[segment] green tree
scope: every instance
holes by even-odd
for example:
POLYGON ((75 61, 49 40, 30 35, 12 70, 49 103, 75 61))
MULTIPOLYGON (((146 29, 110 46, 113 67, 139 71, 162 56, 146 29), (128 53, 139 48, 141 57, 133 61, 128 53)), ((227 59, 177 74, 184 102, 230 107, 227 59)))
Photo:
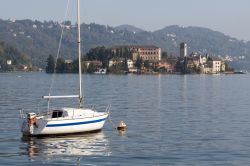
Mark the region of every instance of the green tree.
POLYGON ((225 62, 225 71, 234 71, 234 69, 229 66, 228 62, 225 62))
POLYGON ((65 60, 62 58, 58 58, 56 66, 56 72, 59 73, 64 73, 68 71, 66 71, 66 67, 65 60))
POLYGON ((144 67, 147 69, 149 69, 151 66, 149 61, 147 59, 144 63, 144 67))
POLYGON ((90 61, 97 60, 102 62, 102 67, 105 68, 108 66, 108 62, 112 57, 111 50, 103 46, 101 47, 97 47, 90 49, 85 58, 85 59, 90 61))
POLYGON ((143 59, 140 57, 138 57, 135 63, 135 67, 137 67, 137 69, 141 70, 140 69, 142 68, 143 64, 143 59))
POLYGON ((76 59, 72 62, 71 66, 72 64, 72 71, 70 72, 75 73, 79 73, 79 61, 80 60, 76 59))
POLYGON ((90 63, 87 69, 87 72, 91 74, 95 72, 96 68, 96 65, 94 63, 90 63))
POLYGON ((166 52, 162 52, 162 59, 166 60, 167 59, 169 58, 168 53, 166 52))
POLYGON ((55 65, 55 60, 53 56, 51 55, 50 54, 48 58, 47 58, 46 73, 54 73, 55 65))

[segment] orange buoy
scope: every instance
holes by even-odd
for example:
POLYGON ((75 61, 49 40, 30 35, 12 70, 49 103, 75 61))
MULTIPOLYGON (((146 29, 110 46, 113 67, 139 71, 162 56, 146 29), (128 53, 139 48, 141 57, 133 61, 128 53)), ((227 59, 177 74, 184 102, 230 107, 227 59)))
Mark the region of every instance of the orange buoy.
POLYGON ((120 121, 119 126, 118 124, 117 130, 126 130, 126 125, 124 121, 120 121))

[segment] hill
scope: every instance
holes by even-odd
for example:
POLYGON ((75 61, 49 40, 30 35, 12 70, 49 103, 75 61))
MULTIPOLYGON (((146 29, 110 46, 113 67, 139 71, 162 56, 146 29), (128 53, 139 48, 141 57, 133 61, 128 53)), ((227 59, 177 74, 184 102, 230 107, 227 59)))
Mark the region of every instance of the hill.
MULTIPOLYGON (((238 57, 244 57, 244 61, 250 59, 248 52, 250 52, 250 42, 241 41, 222 33, 205 28, 195 27, 191 27, 169 26, 157 31, 153 32, 144 31, 138 28, 132 26, 126 25, 116 27, 106 26, 92 23, 90 24, 82 24, 81 27, 82 28, 81 33, 83 44, 83 52, 86 52, 90 49, 97 46, 102 46, 109 47, 113 45, 132 44, 137 45, 146 44, 155 45, 162 48, 162 50, 177 56, 179 55, 179 43, 185 42, 189 45, 188 49, 189 53, 194 52, 206 53, 225 56, 228 55, 238 57)), ((61 23, 50 21, 39 22, 41 21, 23 20, 12 21, 10 20, 0 20, 0 41, 3 41, 17 48, 22 52, 26 53, 31 59, 34 65, 41 67, 45 67, 46 60, 49 54, 56 55, 61 31, 61 23)), ((76 26, 72 25, 70 21, 67 21, 66 24, 60 54, 61 52, 61 57, 72 59, 76 56, 76 26)))
POLYGON ((128 31, 133 33, 137 33, 145 31, 141 29, 131 25, 123 24, 125 25, 121 25, 114 28, 119 31, 119 30, 122 31, 128 31))
POLYGON ((18 70, 22 70, 24 66, 31 67, 31 61, 27 55, 21 52, 17 49, 9 45, 4 43, 5 42, 0 42, 0 71, 9 71, 18 70))

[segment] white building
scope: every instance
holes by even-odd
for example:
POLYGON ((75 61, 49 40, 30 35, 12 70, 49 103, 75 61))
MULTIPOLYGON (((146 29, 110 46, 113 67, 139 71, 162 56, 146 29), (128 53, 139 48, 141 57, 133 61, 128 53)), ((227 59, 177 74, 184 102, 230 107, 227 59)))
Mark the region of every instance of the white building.
POLYGON ((214 58, 209 58, 207 64, 208 62, 208 64, 211 69, 211 73, 214 73, 212 74, 216 73, 220 73, 221 69, 221 64, 222 64, 220 59, 218 58, 216 58, 212 57, 214 58))
POLYGON ((110 61, 109 59, 109 67, 110 67, 116 64, 116 60, 115 59, 111 59, 110 61))
POLYGON ((12 62, 9 58, 7 61, 7 65, 11 65, 12 63, 12 62))
POLYGON ((133 68, 134 66, 134 64, 132 60, 130 59, 127 60, 127 65, 129 69, 133 68))
POLYGON ((111 58, 113 59, 109 60, 109 67, 111 67, 111 66, 119 64, 124 62, 124 58, 111 58))
POLYGON ((203 56, 199 55, 199 63, 202 65, 206 63, 207 61, 207 60, 206 56, 203 56))
POLYGON ((73 63, 73 60, 69 59, 66 59, 65 62, 66 64, 70 64, 73 63))

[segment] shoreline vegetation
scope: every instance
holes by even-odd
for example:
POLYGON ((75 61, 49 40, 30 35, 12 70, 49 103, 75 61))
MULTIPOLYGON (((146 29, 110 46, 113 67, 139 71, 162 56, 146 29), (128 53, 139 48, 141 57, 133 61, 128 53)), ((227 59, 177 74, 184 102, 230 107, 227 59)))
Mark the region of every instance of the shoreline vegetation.
POLYGON ((16 48, 10 45, 3 42, 0 42, 0 72, 13 71, 33 71, 37 70, 37 68, 32 66, 32 64, 31 60, 28 56, 28 55, 21 52, 16 48))
MULTIPOLYGON (((135 73, 107 73, 87 73, 89 72, 82 73, 83 75, 87 74, 85 75, 132 75, 130 74, 135 75, 216 75, 220 74, 224 75, 241 74, 248 74, 248 71, 233 71, 231 72, 225 72, 210 74, 191 73, 171 72, 167 73, 168 72, 162 73, 164 72, 153 72, 135 73)), ((32 70, 26 71, 20 70, 17 70, 13 71, 0 71, 0 73, 40 73, 53 74, 51 73, 47 73, 46 71, 42 70, 32 70)), ((73 73, 74 72, 69 72, 67 73, 56 73, 59 74, 78 74, 77 72, 73 73)))

